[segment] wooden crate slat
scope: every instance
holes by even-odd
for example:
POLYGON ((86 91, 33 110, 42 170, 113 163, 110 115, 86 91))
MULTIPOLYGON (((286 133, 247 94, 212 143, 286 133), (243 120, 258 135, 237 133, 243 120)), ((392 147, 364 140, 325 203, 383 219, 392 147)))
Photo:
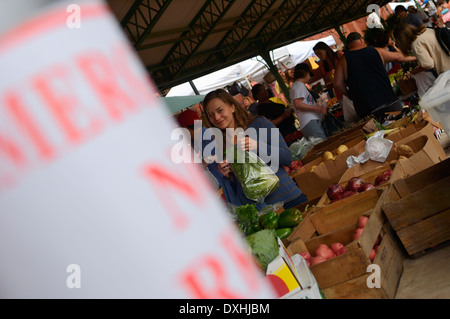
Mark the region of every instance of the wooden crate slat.
POLYGON ((450 177, 448 177, 443 180, 424 188, 418 192, 412 193, 397 201, 384 206, 383 205, 383 210, 390 222, 394 230, 398 230, 435 214, 449 207, 450 207, 450 198, 449 194, 450 190, 450 177))
POLYGON ((367 278, 369 277, 369 273, 328 288, 322 290, 324 294, 327 299, 385 299, 388 297, 384 294, 383 289, 372 288, 368 288, 367 283, 367 278))
MULTIPOLYGON (((401 184, 406 184, 406 186, 410 191, 412 193, 420 190, 425 187, 438 181, 446 177, 450 176, 450 158, 444 161, 432 166, 425 170, 417 173, 411 176, 404 180, 397 180, 394 184, 394 188, 404 188, 405 186, 401 184)), ((399 195, 403 196, 402 194, 399 195)))
POLYGON ((412 255, 444 242, 450 239, 450 207, 448 209, 440 213, 430 217, 417 223, 396 231, 399 237, 408 253, 408 254, 412 255))
POLYGON ((320 287, 324 289, 345 281, 349 280, 362 275, 366 273, 366 269, 370 262, 361 249, 356 249, 339 256, 335 257, 316 265, 310 267, 310 268, 320 287), (331 269, 333 273, 329 273, 331 269))

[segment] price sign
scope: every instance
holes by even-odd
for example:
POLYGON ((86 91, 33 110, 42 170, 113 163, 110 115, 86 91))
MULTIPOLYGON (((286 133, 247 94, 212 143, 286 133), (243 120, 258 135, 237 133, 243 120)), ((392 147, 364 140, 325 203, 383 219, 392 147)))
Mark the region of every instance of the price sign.
POLYGON ((0 296, 6 298, 272 298, 272 289, 264 282, 242 239, 197 163, 175 164, 170 157, 172 145, 171 133, 175 126, 140 61, 122 33, 107 5, 101 1, 77 1, 81 23, 75 23, 67 9, 71 3, 59 1, 0 36, 0 182, 0 296))

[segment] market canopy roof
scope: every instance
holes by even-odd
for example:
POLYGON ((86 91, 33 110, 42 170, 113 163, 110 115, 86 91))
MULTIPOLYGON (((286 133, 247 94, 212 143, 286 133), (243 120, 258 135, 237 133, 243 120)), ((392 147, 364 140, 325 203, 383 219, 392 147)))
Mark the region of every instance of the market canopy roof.
POLYGON ((205 95, 193 95, 191 96, 179 96, 163 97, 161 98, 168 107, 171 113, 175 113, 183 109, 196 104, 204 100, 205 95))
POLYGON ((205 0, 107 0, 123 29, 158 87, 162 91, 177 85, 280 47, 341 25, 367 15, 373 5, 385 6, 389 1, 383 0, 205 0))

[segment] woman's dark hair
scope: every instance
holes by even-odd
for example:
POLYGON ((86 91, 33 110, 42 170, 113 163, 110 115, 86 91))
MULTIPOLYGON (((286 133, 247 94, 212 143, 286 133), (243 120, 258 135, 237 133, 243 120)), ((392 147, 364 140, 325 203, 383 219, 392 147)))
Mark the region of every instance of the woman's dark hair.
POLYGON ((336 68, 335 61, 338 57, 337 53, 332 50, 327 44, 321 41, 316 44, 313 48, 314 51, 319 50, 323 50, 326 52, 327 58, 323 63, 325 71, 328 72, 336 68), (326 60, 332 61, 331 62, 331 66, 330 63, 326 60))
POLYGON ((386 30, 379 30, 379 31, 376 35, 374 41, 374 45, 372 46, 382 48, 386 47, 389 43, 391 32, 390 32, 386 30))

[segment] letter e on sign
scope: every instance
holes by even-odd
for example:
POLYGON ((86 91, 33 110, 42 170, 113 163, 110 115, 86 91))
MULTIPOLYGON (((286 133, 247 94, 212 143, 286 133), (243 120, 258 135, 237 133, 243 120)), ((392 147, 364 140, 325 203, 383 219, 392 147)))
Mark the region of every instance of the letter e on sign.
POLYGON ((71 4, 67 6, 66 11, 68 13, 72 13, 72 14, 68 16, 66 21, 67 27, 71 29, 76 28, 81 28, 81 9, 79 5, 75 4, 71 4))

